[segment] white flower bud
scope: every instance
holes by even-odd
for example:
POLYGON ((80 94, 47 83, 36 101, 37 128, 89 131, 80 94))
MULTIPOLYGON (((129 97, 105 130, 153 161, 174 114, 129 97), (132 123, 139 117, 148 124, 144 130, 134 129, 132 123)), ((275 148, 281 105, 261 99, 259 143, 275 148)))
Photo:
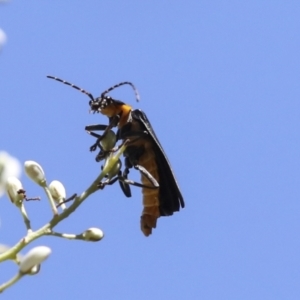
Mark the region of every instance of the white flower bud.
POLYGON ((50 183, 49 188, 51 194, 53 198, 56 202, 60 202, 60 201, 65 199, 66 197, 66 191, 63 185, 60 181, 55 180, 50 183))
POLYGON ((26 161, 24 165, 25 167, 25 171, 28 177, 38 184, 42 186, 44 186, 46 181, 44 172, 41 166, 37 163, 33 161, 26 161))
POLYGON ((20 263, 19 268, 20 273, 24 274, 31 273, 36 273, 36 269, 38 265, 42 263, 51 254, 51 250, 49 247, 43 246, 39 246, 32 249, 26 254, 22 258, 20 263))
POLYGON ((6 251, 10 249, 10 247, 6 245, 2 244, 0 244, 0 254, 5 252, 6 251))
POLYGON ((98 228, 89 228, 82 234, 85 240, 88 241, 94 241, 92 242, 100 241, 104 236, 104 234, 102 230, 98 228))
POLYGON ((0 48, 1 50, 2 45, 4 45, 7 39, 5 32, 0 28, 0 48))
POLYGON ((100 142, 101 145, 104 151, 106 151, 110 150, 115 146, 116 142, 116 135, 113 130, 109 130, 100 142))
POLYGON ((6 192, 12 203, 13 203, 17 206, 20 206, 22 203, 25 197, 25 192, 23 189, 22 184, 19 179, 18 179, 15 177, 9 177, 6 182, 6 192))
POLYGON ((4 194, 6 181, 8 177, 13 176, 18 178, 20 176, 21 172, 21 166, 19 161, 15 158, 11 156, 6 152, 4 151, 0 151, 0 197, 4 194))

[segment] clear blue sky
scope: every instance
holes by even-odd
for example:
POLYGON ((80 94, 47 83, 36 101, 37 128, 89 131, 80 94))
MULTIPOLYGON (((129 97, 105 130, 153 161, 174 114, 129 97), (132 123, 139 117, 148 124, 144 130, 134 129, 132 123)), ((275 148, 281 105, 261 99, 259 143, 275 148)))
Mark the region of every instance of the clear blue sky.
MULTIPOLYGON (((141 191, 134 187, 132 199, 125 198, 117 185, 93 195, 69 218, 57 227, 57 231, 79 233, 91 226, 103 228, 106 237, 99 243, 88 243, 46 237, 33 244, 50 246, 53 252, 38 276, 28 277, 2 295, 3 299, 20 299, 26 295, 32 299, 113 299, 201 299, 205 300, 264 299, 300 299, 300 78, 300 1, 74 1, 14 1, 0 5, 0 26, 7 36, 7 42, 0 54, 0 119, 1 137, 0 150, 6 150, 22 161, 35 160, 43 166, 49 181, 57 179, 64 183, 69 194, 82 192, 98 174, 100 166, 88 149, 94 140, 84 132, 84 125, 108 122, 104 116, 88 114, 88 97, 65 85, 46 79, 46 75, 55 75, 81 86, 96 96, 113 84, 126 80, 133 81, 141 93, 141 102, 136 105, 131 88, 125 87, 113 91, 112 96, 145 111, 169 157, 185 198, 186 208, 169 218, 161 218, 153 235, 146 239, 140 231, 141 191)), ((0 243, 14 244, 25 234, 25 228, 17 210, 3 197, 0 203, 0 243)), ((27 207, 34 230, 51 218, 50 208, 42 191, 23 175, 22 180, 29 196, 43 196, 41 203, 28 203, 27 207)), ((14 275, 16 267, 7 262, 0 269, 0 282, 14 275)))

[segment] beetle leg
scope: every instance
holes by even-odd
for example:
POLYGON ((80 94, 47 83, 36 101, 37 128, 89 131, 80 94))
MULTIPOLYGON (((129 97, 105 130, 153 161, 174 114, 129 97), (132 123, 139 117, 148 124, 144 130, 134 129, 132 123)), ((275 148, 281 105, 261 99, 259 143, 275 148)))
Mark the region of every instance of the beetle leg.
POLYGON ((128 184, 124 181, 129 179, 128 178, 127 176, 129 173, 129 169, 127 168, 125 168, 123 173, 122 176, 119 176, 119 184, 123 192, 126 197, 131 197, 131 190, 129 184, 128 184))
POLYGON ((98 183, 98 187, 99 189, 103 189, 106 185, 111 185, 115 183, 118 179, 118 176, 115 177, 111 179, 108 179, 102 182, 100 182, 98 183))
MULTIPOLYGON (((155 189, 159 187, 159 186, 154 178, 155 181, 152 186, 143 185, 143 184, 134 181, 127 178, 128 172, 129 174, 129 169, 127 168, 126 167, 122 175, 121 170, 118 175, 113 178, 110 179, 106 179, 105 181, 99 183, 98 186, 99 189, 103 189, 106 185, 111 185, 115 183, 118 179, 121 188, 123 192, 126 197, 131 197, 131 192, 129 184, 130 185, 136 186, 138 187, 151 189, 155 189)), ((150 177, 152 177, 148 171, 145 171, 149 173, 150 177)), ((152 183, 150 179, 148 180, 152 183)))
POLYGON ((117 180, 119 180, 120 186, 123 192, 126 197, 131 197, 131 192, 130 187, 128 184, 130 183, 128 179, 127 178, 127 174, 123 174, 122 176, 121 170, 118 175, 111 179, 108 179, 104 181, 99 183, 98 186, 99 189, 103 189, 106 185, 110 185, 114 184, 117 180), (128 181, 129 183, 126 182, 128 181))
POLYGON ((144 175, 152 185, 151 189, 152 188, 158 188, 159 186, 159 184, 155 178, 151 175, 147 169, 140 165, 136 164, 133 167, 138 170, 143 174, 141 175, 144 175))
POLYGON ((96 125, 90 125, 85 127, 85 131, 86 129, 88 133, 97 138, 96 142, 90 147, 90 151, 95 151, 96 149, 100 144, 100 142, 109 130, 116 126, 117 126, 118 123, 120 118, 119 116, 115 116, 110 118, 110 122, 109 125, 104 125, 100 124, 96 125), (104 131, 102 135, 98 135, 94 133, 91 132, 91 130, 95 130, 97 131, 102 130, 104 131))
POLYGON ((96 125, 90 125, 85 127, 85 128, 89 134, 97 138, 96 142, 90 147, 90 151, 95 151, 97 147, 100 147, 100 142, 108 131, 112 128, 112 127, 100 124, 96 125), (101 135, 95 133, 90 131, 91 130, 104 130, 103 134, 101 135))
POLYGON ((107 127, 107 125, 100 124, 97 124, 93 125, 89 125, 85 127, 85 130, 89 132, 90 134, 90 131, 105 131, 105 130, 107 127))
POLYGON ((148 136, 148 133, 145 131, 137 131, 135 132, 129 132, 125 134, 123 134, 122 139, 123 140, 120 145, 116 146, 115 148, 111 149, 111 152, 115 152, 119 150, 125 143, 127 143, 129 144, 134 142, 146 136, 148 136), (132 139, 129 138, 133 136, 137 136, 136 138, 132 139))

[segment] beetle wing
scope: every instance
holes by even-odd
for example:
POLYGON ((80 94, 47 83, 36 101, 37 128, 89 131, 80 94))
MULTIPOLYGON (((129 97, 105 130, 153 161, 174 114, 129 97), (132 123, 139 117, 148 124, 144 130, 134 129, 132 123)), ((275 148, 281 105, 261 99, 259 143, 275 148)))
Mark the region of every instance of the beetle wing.
POLYGON ((144 129, 148 132, 150 137, 153 142, 153 147, 155 154, 156 161, 159 175, 159 185, 160 214, 163 216, 172 215, 174 211, 179 211, 181 205, 182 209, 185 204, 177 182, 176 180, 169 161, 153 129, 149 120, 144 112, 138 109, 132 111, 132 118, 137 121, 143 124, 144 129))

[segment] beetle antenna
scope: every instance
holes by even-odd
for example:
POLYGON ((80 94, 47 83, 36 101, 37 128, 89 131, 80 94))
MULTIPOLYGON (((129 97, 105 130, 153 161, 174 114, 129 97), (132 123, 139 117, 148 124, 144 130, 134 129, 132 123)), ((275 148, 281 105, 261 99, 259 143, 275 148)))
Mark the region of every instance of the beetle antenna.
POLYGON ((133 83, 126 81, 127 82, 122 82, 115 85, 106 90, 102 93, 100 97, 102 98, 103 97, 108 93, 114 89, 121 86, 126 84, 131 86, 133 89, 134 90, 137 102, 141 99, 140 98, 137 88, 136 88, 133 83))
POLYGON ((57 81, 61 82, 72 87, 89 96, 89 98, 93 101, 95 101, 93 96, 92 95, 92 94, 81 88, 73 84, 61 79, 57 77, 51 76, 48 75, 47 78, 53 79, 57 81))

